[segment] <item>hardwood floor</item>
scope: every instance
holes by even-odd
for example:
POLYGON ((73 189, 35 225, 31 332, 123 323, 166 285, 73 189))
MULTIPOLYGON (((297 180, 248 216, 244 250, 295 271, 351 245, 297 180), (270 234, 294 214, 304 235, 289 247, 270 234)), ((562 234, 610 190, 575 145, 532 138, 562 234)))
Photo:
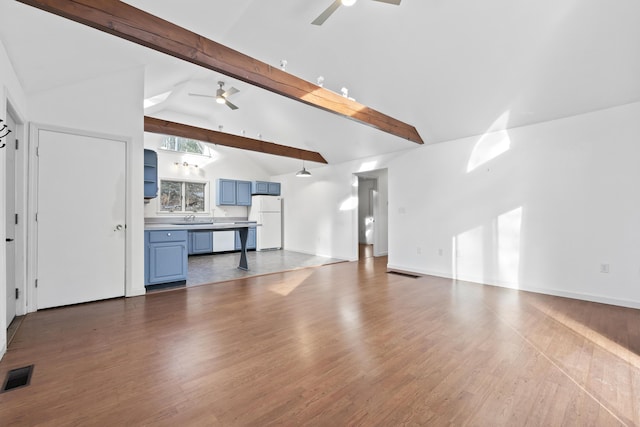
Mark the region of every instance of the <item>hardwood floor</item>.
POLYGON ((640 425, 640 311, 431 277, 412 278, 386 273, 386 258, 367 258, 363 260, 153 294, 43 311, 27 315, 0 365, 2 377, 10 369, 35 363, 30 386, 0 394, 0 425, 227 425, 437 425, 544 425, 640 425))

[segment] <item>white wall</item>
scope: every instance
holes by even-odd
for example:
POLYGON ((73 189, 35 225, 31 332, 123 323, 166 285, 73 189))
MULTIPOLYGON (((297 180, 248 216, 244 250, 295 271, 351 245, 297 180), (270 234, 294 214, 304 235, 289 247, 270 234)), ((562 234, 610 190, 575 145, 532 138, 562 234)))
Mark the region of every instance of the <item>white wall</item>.
MULTIPOLYGON (((126 251, 126 288, 125 293, 128 297, 145 293, 144 283, 143 184, 143 135, 144 131, 143 114, 144 70, 141 66, 97 78, 77 82, 72 85, 61 87, 31 95, 28 100, 30 109, 29 120, 35 123, 124 137, 129 139, 127 155, 128 159, 127 174, 130 185, 127 190, 127 231, 128 235, 126 251)), ((75 209, 91 214, 90 206, 84 206, 79 199, 79 205, 69 209, 75 209)), ((83 159, 70 159, 70 165, 83 159)))
POLYGON ((374 256, 381 256, 388 255, 388 228, 389 224, 388 213, 388 199, 389 195, 388 180, 388 169, 383 169, 378 171, 377 170, 378 208, 376 215, 376 221, 375 228, 376 240, 374 244, 373 252, 374 256))
MULTIPOLYGON (((6 122, 7 116, 7 105, 9 102, 21 120, 27 110, 27 105, 25 93, 12 66, 4 46, 0 39, 0 118, 6 122)), ((7 311, 5 294, 6 286, 6 258, 5 247, 3 243, 0 247, 0 292, 2 296, 0 300, 0 359, 6 350, 6 330, 8 326, 6 322, 6 315, 7 311)), ((3 167, 0 177, 0 234, 4 240, 6 234, 6 223, 5 202, 6 186, 4 171, 6 148, 0 150, 0 163, 3 167)), ((24 243, 25 237, 24 228, 17 229, 16 243, 21 242, 20 250, 17 254, 18 260, 24 260, 24 243)), ((16 158, 18 173, 24 170, 23 164, 24 156, 18 154, 16 158)), ((26 135, 23 128, 16 130, 18 140, 26 141, 26 135)), ((20 204, 25 198, 22 191, 17 197, 20 204)), ((24 277, 24 271, 16 271, 18 277, 24 277)), ((18 314, 24 314, 24 309, 18 308, 18 314)), ((20 301, 24 302, 24 295, 20 301)), ((20 187, 16 190, 20 192, 20 187)))
MULTIPOLYGON (((394 157, 398 156, 401 152, 392 154, 378 156, 355 161, 309 169, 313 175, 308 178, 297 178, 294 173, 272 177, 273 180, 281 182, 284 194, 284 249, 300 252, 349 260, 358 260, 358 239, 357 218, 358 214, 357 197, 357 177, 353 174, 375 171, 385 168, 394 157)), ((385 245, 380 251, 386 252, 386 241, 382 238, 381 243, 385 245)), ((385 172, 380 172, 381 176, 387 177, 385 172)))
MULTIPOLYGON (((207 145, 212 155, 211 157, 207 157, 190 154, 169 152, 158 148, 163 140, 164 136, 157 134, 145 133, 145 148, 152 149, 158 153, 158 174, 160 179, 171 179, 201 181, 207 182, 209 189, 209 209, 201 215, 220 217, 248 217, 247 207, 239 206, 216 206, 216 179, 221 178, 251 181, 257 180, 270 181, 268 173, 258 164, 247 157, 242 150, 225 147, 207 145), (193 166, 182 166, 184 162, 193 165, 198 164, 197 168, 193 166)), ((183 216, 186 214, 159 213, 159 207, 158 198, 154 198, 145 204, 144 217, 183 216)))
POLYGON ((352 174, 368 169, 389 168, 389 267, 395 269, 640 308, 640 199, 638 195, 640 147, 640 102, 577 116, 408 150, 394 156, 383 156, 342 164, 312 169, 313 176, 308 181, 288 175, 276 177, 287 191, 285 203, 285 245, 286 249, 353 260, 357 258, 357 229, 353 202, 352 174), (609 264, 610 273, 600 273, 601 264, 609 264))
POLYGON ((640 102, 597 112, 421 148, 395 159, 390 166, 390 243, 389 264, 392 268, 634 307, 640 307, 640 199, 638 195, 640 147, 640 102), (610 264, 610 274, 600 273, 600 264, 610 264))

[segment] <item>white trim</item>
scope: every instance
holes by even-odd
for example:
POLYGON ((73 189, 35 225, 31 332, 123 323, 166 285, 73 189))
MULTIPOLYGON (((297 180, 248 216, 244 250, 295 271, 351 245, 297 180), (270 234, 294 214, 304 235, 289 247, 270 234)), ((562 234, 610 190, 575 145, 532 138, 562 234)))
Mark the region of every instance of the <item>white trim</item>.
POLYGON ((612 305, 636 309, 640 309, 640 301, 621 299, 604 296, 585 293, 579 293, 566 291, 550 288, 543 288, 528 286, 517 285, 508 283, 486 283, 476 280, 470 280, 467 278, 453 278, 451 274, 418 269, 410 267, 391 264, 387 264, 387 269, 392 271, 396 270, 405 272, 438 277, 460 281, 464 281, 481 285, 500 287, 510 289, 541 294, 568 298, 592 302, 612 305))
POLYGON ((131 186, 131 161, 132 139, 128 137, 44 124, 31 123, 29 129, 29 164, 28 168, 29 193, 27 211, 27 223, 28 245, 27 263, 30 267, 27 273, 27 285, 28 297, 27 312, 37 311, 36 297, 37 293, 35 285, 37 277, 37 229, 36 214, 38 210, 38 163, 37 150, 39 143, 39 130, 47 131, 123 142, 125 146, 125 192, 123 196, 125 201, 125 218, 126 222, 125 245, 125 274, 123 295, 128 296, 142 295, 145 291, 132 288, 134 282, 133 278, 132 267, 134 257, 131 250, 134 237, 128 225, 133 223, 132 204, 129 199, 129 194, 131 186))
POLYGON ((27 176, 28 172, 27 155, 26 156, 28 135, 24 116, 18 111, 8 88, 5 88, 6 114, 11 115, 15 122, 15 136, 19 143, 19 148, 16 152, 15 159, 15 190, 16 188, 15 212, 20 218, 15 230, 16 259, 15 272, 15 285, 19 290, 19 298, 16 303, 16 316, 27 314, 27 308, 28 294, 26 290, 27 262, 27 219, 26 214, 27 194, 27 176))

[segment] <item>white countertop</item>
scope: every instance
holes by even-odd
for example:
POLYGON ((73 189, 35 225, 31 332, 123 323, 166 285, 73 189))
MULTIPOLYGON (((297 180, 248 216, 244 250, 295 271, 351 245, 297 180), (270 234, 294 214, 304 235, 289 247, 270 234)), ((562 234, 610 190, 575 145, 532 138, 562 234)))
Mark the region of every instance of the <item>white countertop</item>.
POLYGON ((234 230, 245 228, 254 228, 261 225, 256 223, 255 221, 239 221, 237 222, 231 222, 197 223, 199 222, 178 224, 164 223, 146 223, 144 227, 145 231, 164 230, 211 231, 234 230))

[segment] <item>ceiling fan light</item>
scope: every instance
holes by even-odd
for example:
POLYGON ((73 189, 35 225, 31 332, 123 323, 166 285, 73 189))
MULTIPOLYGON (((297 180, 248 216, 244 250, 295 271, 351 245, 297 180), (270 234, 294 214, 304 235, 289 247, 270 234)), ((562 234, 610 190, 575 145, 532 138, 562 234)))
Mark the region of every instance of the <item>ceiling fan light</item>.
POLYGON ((357 0, 341 0, 342 5, 345 6, 351 6, 355 4, 357 0))
POLYGON ((216 102, 219 104, 225 104, 226 100, 222 95, 218 95, 217 97, 216 95, 216 102))

